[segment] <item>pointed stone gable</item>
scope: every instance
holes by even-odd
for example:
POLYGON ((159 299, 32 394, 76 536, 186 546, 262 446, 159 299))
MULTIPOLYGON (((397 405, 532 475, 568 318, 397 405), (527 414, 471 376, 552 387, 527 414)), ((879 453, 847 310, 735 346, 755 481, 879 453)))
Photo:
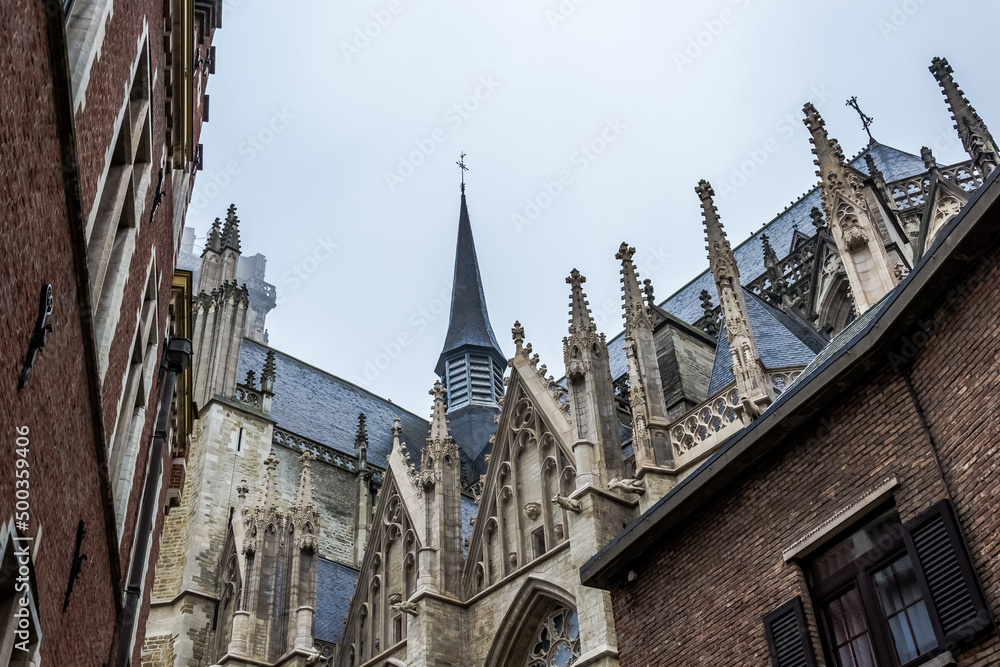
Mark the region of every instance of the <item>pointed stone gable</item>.
POLYGON ((514 325, 516 351, 487 471, 480 482, 479 509, 462 578, 462 593, 466 599, 524 567, 540 555, 556 547, 568 538, 567 510, 554 502, 556 496, 567 497, 576 488, 576 470, 571 446, 572 431, 561 402, 551 386, 555 381, 545 376, 545 365, 538 366, 538 357, 523 340, 523 328, 514 325))
POLYGON ((862 185, 857 172, 848 167, 839 143, 827 135, 825 123, 811 103, 804 105, 804 123, 809 131, 821 184, 821 198, 825 216, 845 267, 858 312, 863 312, 893 288, 897 281, 880 233, 862 191, 862 185))

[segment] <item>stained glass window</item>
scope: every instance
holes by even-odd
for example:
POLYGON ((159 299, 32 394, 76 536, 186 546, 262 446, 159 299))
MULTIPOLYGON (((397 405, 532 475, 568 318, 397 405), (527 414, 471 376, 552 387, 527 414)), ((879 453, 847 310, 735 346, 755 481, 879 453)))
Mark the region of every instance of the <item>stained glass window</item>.
POLYGON ((531 643, 524 667, 569 667, 580 656, 579 623, 577 613, 561 606, 557 608, 544 620, 531 643))

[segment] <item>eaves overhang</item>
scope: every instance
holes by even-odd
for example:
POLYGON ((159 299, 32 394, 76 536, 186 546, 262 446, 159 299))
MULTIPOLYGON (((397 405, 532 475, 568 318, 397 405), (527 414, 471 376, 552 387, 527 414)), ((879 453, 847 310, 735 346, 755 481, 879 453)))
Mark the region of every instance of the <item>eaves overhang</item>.
POLYGON ((913 328, 926 313, 935 309, 942 300, 948 298, 954 284, 974 269, 974 263, 994 247, 1000 238, 1000 185, 998 168, 987 180, 958 215, 945 228, 902 283, 874 307, 881 311, 824 362, 780 396, 758 420, 738 433, 721 449, 625 529, 579 569, 583 585, 607 589, 619 581, 632 563, 660 543, 683 530, 684 522, 711 498, 731 485, 746 471, 785 442, 790 436, 871 370, 881 365, 902 336, 913 328))

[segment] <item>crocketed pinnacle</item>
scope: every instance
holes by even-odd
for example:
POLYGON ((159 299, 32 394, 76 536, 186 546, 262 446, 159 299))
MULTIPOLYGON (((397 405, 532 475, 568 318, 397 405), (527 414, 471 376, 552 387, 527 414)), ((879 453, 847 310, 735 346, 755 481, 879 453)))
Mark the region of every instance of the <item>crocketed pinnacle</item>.
POLYGON ((592 317, 588 302, 582 288, 582 284, 586 281, 586 277, 580 274, 578 270, 574 268, 566 279, 567 283, 571 285, 569 330, 571 334, 579 332, 581 333, 596 331, 596 326, 592 317))
POLYGON ((221 220, 217 217, 214 221, 206 241, 205 247, 203 251, 202 256, 209 251, 221 253, 223 247, 221 239, 221 233, 222 225, 221 220))
POLYGON ((228 209, 225 224, 222 231, 221 240, 221 244, 223 248, 230 248, 240 253, 241 245, 239 231, 239 219, 236 213, 236 209, 235 204, 231 204, 228 209))
POLYGON ((430 430, 428 442, 442 442, 446 440, 450 440, 450 435, 446 417, 445 396, 445 391, 440 381, 436 381, 433 388, 429 393, 434 399, 432 410, 430 430))

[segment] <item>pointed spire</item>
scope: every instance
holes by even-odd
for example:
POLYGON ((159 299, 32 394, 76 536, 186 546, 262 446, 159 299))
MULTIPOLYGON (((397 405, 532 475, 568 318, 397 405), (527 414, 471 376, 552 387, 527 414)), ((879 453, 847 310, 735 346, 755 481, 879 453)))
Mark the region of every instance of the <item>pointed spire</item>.
POLYGON ((863 313, 894 287, 897 282, 885 247, 866 199, 862 184, 855 171, 848 168, 839 144, 827 134, 824 121, 810 102, 804 106, 804 122, 811 135, 810 139, 821 183, 821 200, 826 220, 847 273, 858 313, 863 313))
POLYGON ((594 332, 596 328, 586 296, 582 289, 582 284, 586 282, 586 277, 580 274, 578 270, 574 268, 566 279, 566 283, 571 285, 569 330, 571 334, 594 332))
POLYGON ((614 391, 606 343, 603 337, 598 335, 582 286, 587 279, 574 268, 565 281, 571 286, 570 303, 569 335, 563 339, 564 358, 569 396, 566 405, 574 406, 569 416, 574 429, 576 441, 584 446, 572 445, 577 466, 577 479, 579 486, 588 484, 604 488, 611 477, 622 478, 624 469, 618 420, 614 410, 608 408, 615 405, 614 391))
POLYGON ((236 213, 236 209, 235 204, 231 204, 227 211, 226 221, 221 236, 221 243, 224 248, 230 248, 240 253, 241 248, 239 232, 239 219, 236 213))
POLYGON ((252 388, 256 388, 256 372, 252 369, 248 369, 247 373, 243 384, 247 386, 252 388))
POLYGON ((274 351, 269 349, 266 354, 265 361, 260 378, 262 391, 269 392, 273 392, 274 384, 276 379, 275 360, 275 355, 274 351))
POLYGON ((614 257, 622 262, 621 277, 624 308, 624 315, 626 323, 626 334, 636 327, 640 327, 652 330, 652 324, 640 284, 638 274, 633 259, 636 249, 623 242, 614 257))
POLYGON ((935 57, 929 69, 941 88, 964 148, 985 179, 1000 162, 1000 151, 985 124, 953 78, 953 71, 946 58, 935 57))
MULTIPOLYGON (((365 413, 361 412, 358 417, 358 424, 355 442, 355 449, 358 453, 359 463, 359 468, 367 468, 368 436, 366 426, 366 417, 365 413)), ((394 427, 398 423, 398 419, 394 423, 394 427)))
POLYGON ((272 450, 264 462, 264 470, 262 477, 258 505, 263 508, 274 507, 276 499, 275 478, 275 470, 279 463, 272 450))
POLYGON ((715 281, 720 308, 733 361, 733 372, 741 402, 740 410, 746 419, 754 419, 773 401, 773 389, 763 367, 754 336, 736 262, 713 200, 714 192, 708 181, 701 180, 695 189, 701 201, 710 267, 715 281))
POLYGON ((393 441, 392 449, 394 450, 398 448, 402 445, 401 440, 402 431, 403 431, 399 417, 395 417, 391 429, 393 441))
POLYGON ((295 500, 295 507, 305 509, 313 506, 313 491, 311 479, 311 462, 315 459, 315 455, 308 449, 298 458, 302 465, 299 484, 295 500))
POLYGON ((221 239, 221 221, 217 216, 213 223, 207 238, 205 246, 203 250, 202 257, 209 251, 221 253, 223 247, 221 239))
POLYGON ((443 376, 446 358, 467 346, 482 348, 492 356, 498 364, 505 365, 506 359, 500 349, 490 324, 465 193, 461 197, 461 203, 449 324, 445 342, 435 370, 439 376, 443 376))
POLYGON ((716 323, 716 317, 710 294, 707 290, 703 289, 699 296, 703 312, 703 321, 704 319, 703 329, 710 335, 715 335, 719 332, 716 323))
POLYGON ((921 157, 924 163, 924 167, 929 171, 936 169, 938 166, 936 160, 933 155, 932 150, 928 147, 925 146, 921 148, 921 157))
POLYGON ((810 218, 813 225, 817 231, 826 230, 826 224, 821 210, 817 207, 813 207, 810 212, 810 218))
POLYGON ((667 431, 668 424, 662 381, 657 358, 652 319, 641 289, 637 270, 632 259, 636 249, 623 242, 616 256, 622 263, 621 276, 625 323, 625 348, 628 356, 631 398, 634 428, 642 432, 649 428, 649 446, 637 449, 636 460, 638 469, 650 466, 672 465, 673 455, 667 431))
POLYGON ((445 392, 440 381, 436 381, 433 388, 429 393, 434 399, 431 416, 430 433, 428 438, 428 442, 442 442, 450 438, 449 430, 447 420, 445 414, 446 410, 445 405, 445 392))
POLYGON ((769 237, 765 234, 761 234, 764 263, 770 284, 770 292, 769 297, 779 305, 783 305, 787 292, 788 286, 778 256, 770 244, 769 237))

